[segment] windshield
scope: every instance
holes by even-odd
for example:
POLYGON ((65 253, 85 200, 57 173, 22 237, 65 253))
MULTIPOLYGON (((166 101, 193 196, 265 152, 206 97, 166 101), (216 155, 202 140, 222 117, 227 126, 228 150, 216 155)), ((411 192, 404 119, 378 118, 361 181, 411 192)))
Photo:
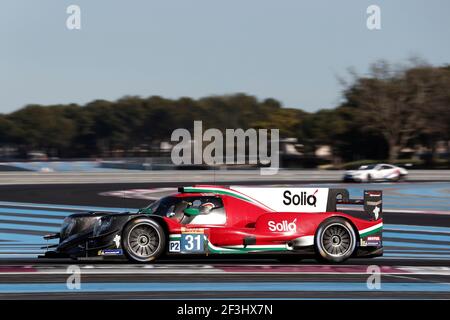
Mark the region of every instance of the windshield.
POLYGON ((165 197, 158 200, 154 202, 148 206, 140 210, 142 210, 146 212, 150 212, 155 215, 164 216, 168 208, 174 204, 174 203, 179 201, 176 197, 168 196, 170 197, 165 197))
POLYGON ((148 207, 146 207, 142 209, 147 211, 149 208, 151 213, 152 211, 152 213, 156 212, 161 202, 161 200, 162 199, 158 200, 154 202, 147 206, 148 207))
POLYGON ((358 170, 369 170, 374 169, 376 165, 364 165, 360 166, 358 170))

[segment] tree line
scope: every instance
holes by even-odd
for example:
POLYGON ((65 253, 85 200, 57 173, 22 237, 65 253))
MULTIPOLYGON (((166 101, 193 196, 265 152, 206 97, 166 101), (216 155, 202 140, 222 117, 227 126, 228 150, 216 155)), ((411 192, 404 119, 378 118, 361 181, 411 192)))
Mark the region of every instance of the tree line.
POLYGON ((243 93, 221 96, 212 96, 196 99, 186 97, 171 99, 155 96, 145 98, 128 96, 115 101, 96 100, 81 106, 76 104, 43 106, 39 105, 28 105, 12 113, 0 115, 0 147, 15 147, 23 155, 30 150, 41 150, 52 156, 64 158, 111 156, 114 151, 121 150, 123 155, 132 156, 161 142, 170 140, 171 132, 177 128, 192 129, 194 120, 202 120, 204 128, 217 128, 223 130, 227 128, 280 129, 280 137, 294 137, 305 146, 305 152, 313 152, 318 145, 330 145, 335 156, 345 161, 364 159, 397 159, 402 148, 419 144, 426 146, 434 152, 438 141, 450 141, 450 67, 435 67, 423 64, 400 68, 396 68, 383 61, 372 64, 369 74, 362 76, 351 72, 351 80, 345 84, 342 101, 335 109, 325 109, 312 113, 296 108, 284 107, 278 100, 271 98, 260 100, 253 96, 243 93))

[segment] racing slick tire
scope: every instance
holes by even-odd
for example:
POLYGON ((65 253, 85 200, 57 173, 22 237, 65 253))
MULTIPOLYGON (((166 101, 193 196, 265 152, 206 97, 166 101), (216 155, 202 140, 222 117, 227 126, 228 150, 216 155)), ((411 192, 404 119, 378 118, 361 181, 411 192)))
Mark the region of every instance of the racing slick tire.
POLYGON ((154 220, 146 218, 139 218, 129 222, 125 227, 122 233, 122 247, 124 248, 124 252, 128 259, 134 262, 141 263, 147 263, 155 260, 164 252, 166 245, 166 235, 164 229, 154 220))
POLYGON ((333 263, 339 263, 348 259, 354 252, 356 248, 357 237, 351 224, 345 219, 338 217, 334 217, 326 220, 319 226, 315 236, 315 248, 318 260, 333 263))

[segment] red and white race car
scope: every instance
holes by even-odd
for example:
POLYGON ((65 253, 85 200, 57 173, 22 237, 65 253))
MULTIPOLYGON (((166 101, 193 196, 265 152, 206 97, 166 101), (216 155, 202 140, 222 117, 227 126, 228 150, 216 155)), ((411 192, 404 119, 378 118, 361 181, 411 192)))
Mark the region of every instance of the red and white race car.
POLYGON ((198 185, 191 187, 180 187, 178 193, 163 198, 140 210, 136 213, 108 213, 92 212, 72 215, 66 218, 59 234, 47 235, 45 239, 60 238, 59 244, 51 251, 47 251, 45 257, 65 257, 78 258, 116 256, 121 256, 135 262, 150 262, 164 255, 194 254, 204 256, 223 254, 251 255, 258 254, 275 254, 281 260, 298 260, 306 256, 314 256, 321 260, 332 262, 341 262, 351 257, 373 257, 382 255, 382 191, 364 191, 364 199, 350 199, 347 189, 276 187, 230 187, 198 185), (345 212, 337 208, 338 205, 363 205, 363 210, 345 212))

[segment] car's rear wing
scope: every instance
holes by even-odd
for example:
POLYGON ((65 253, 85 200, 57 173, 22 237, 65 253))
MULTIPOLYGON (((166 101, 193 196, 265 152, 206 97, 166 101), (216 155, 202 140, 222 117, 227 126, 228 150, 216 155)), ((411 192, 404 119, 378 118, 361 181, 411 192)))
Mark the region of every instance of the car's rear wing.
POLYGON ((371 220, 377 220, 382 218, 382 190, 364 190, 364 195, 363 199, 350 199, 348 190, 344 189, 330 189, 328 197, 328 206, 327 211, 337 211, 337 205, 363 205, 364 212, 369 215, 371 220))

